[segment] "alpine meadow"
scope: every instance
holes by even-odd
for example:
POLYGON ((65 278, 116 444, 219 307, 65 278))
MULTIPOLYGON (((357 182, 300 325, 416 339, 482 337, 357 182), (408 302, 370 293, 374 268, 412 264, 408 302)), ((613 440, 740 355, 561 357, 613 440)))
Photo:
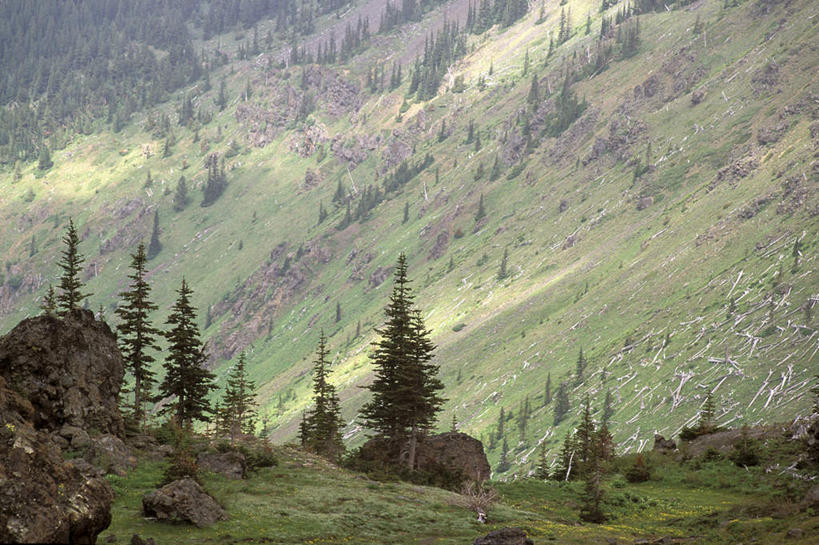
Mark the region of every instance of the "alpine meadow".
POLYGON ((819 3, 804 0, 139 0, 5 1, 0 10, 0 543, 540 544, 812 544, 819 537, 819 3))

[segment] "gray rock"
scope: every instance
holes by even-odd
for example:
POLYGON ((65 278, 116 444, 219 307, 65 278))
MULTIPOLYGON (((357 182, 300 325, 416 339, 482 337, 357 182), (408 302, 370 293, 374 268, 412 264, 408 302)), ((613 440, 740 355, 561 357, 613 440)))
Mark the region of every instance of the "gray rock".
POLYGON ((196 462, 200 469, 202 469, 221 474, 230 479, 243 479, 246 475, 247 465, 244 455, 238 452, 232 451, 231 452, 219 453, 202 452, 197 457, 196 462))
POLYGON ((102 469, 107 474, 115 474, 121 476, 125 476, 129 470, 137 466, 137 460, 130 450, 120 438, 107 434, 92 439, 90 445, 85 454, 84 458, 94 465, 102 469))
POLYGON ((227 515, 223 508, 194 481, 188 477, 172 482, 155 491, 144 496, 142 500, 143 512, 147 517, 154 517, 160 521, 176 521, 189 522, 201 528, 209 526, 220 520, 227 520, 227 515))
POLYGON ((793 539, 798 539, 804 537, 805 533, 803 529, 799 528, 790 528, 786 533, 786 538, 793 539))
MULTIPOLYGON (((0 340, 0 373, 14 390, 26 397, 34 408, 32 423, 36 429, 61 430, 66 424, 87 431, 92 429, 122 437, 124 433, 123 422, 119 411, 118 400, 124 374, 124 365, 114 334, 106 323, 96 320, 92 312, 87 310, 74 310, 64 318, 46 315, 25 319, 0 340)), ((85 438, 75 432, 71 438, 73 448, 74 436, 81 443, 85 438)))

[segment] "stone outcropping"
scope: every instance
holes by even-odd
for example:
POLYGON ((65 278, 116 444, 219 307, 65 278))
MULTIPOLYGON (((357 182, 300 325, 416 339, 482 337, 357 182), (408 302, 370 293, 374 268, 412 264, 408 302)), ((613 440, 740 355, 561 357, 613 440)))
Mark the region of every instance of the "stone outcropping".
MULTIPOLYGON (((422 471, 438 472, 442 469, 454 475, 458 475, 465 480, 481 482, 490 478, 491 470, 481 442, 467 434, 456 432, 449 432, 425 437, 418 442, 416 450, 416 469, 422 471)), ((362 446, 359 456, 364 460, 388 464, 407 464, 407 449, 396 451, 397 447, 391 447, 383 439, 373 438, 362 446)))
POLYGON ((99 476, 94 468, 82 460, 64 461, 58 444, 47 434, 36 429, 32 422, 37 411, 30 401, 8 387, 6 380, 0 376, 0 543, 63 543, 92 544, 96 542, 97 535, 109 525, 111 520, 110 507, 114 497, 112 488, 107 481, 99 476))
POLYGON ((67 425, 87 431, 93 430, 122 437, 124 432, 123 422, 118 407, 118 399, 124 375, 124 365, 114 335, 108 325, 95 319, 92 312, 85 310, 75 310, 63 319, 52 316, 39 316, 24 320, 0 340, 0 373, 12 389, 26 397, 33 407, 32 421, 36 429, 58 430, 67 425))
POLYGON ((135 468, 137 465, 137 459, 121 439, 113 435, 106 434, 101 436, 90 439, 90 444, 86 450, 84 457, 87 461, 100 468, 107 474, 115 474, 121 476, 125 476, 128 470, 135 468))
POLYGON ((142 500, 143 512, 147 517, 155 517, 158 521, 179 522, 189 522, 200 528, 209 526, 220 520, 227 520, 227 515, 223 508, 194 481, 187 477, 168 484, 155 491, 144 496, 142 500))
POLYGON ((677 446, 676 442, 672 439, 666 439, 661 435, 655 433, 654 440, 653 451, 663 453, 669 453, 673 452, 677 450, 677 446))
POLYGON ((217 453, 202 452, 197 456, 196 463, 199 468, 208 471, 221 474, 228 478, 237 480, 242 479, 246 476, 247 464, 244 455, 238 452, 232 451, 231 452, 217 453))

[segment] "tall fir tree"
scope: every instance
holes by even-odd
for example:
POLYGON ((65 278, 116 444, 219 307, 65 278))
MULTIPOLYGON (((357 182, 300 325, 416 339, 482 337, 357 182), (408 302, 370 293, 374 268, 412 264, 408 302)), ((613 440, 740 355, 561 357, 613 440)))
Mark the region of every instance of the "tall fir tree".
POLYGON ((543 406, 547 406, 552 400, 551 374, 547 372, 547 380, 545 385, 543 399, 544 399, 543 406))
POLYGON ((340 402, 335 387, 328 380, 330 362, 327 361, 328 352, 326 344, 326 338, 322 329, 320 334, 313 371, 313 406, 305 416, 303 428, 303 446, 331 460, 338 461, 343 453, 344 449, 341 433, 343 425, 340 413, 340 402))
POLYGON ((576 384, 582 384, 584 377, 584 373, 587 366, 587 362, 584 356, 582 346, 579 351, 578 359, 576 363, 575 380, 576 384))
POLYGON ((207 397, 211 390, 215 389, 213 374, 204 367, 206 357, 196 322, 196 311, 189 300, 192 293, 184 277, 177 298, 165 323, 171 327, 165 334, 169 344, 169 353, 165 363, 166 374, 159 388, 162 397, 173 398, 161 411, 173 415, 178 425, 184 428, 189 428, 194 420, 210 422, 211 409, 207 397))
POLYGON ((49 315, 53 314, 56 310, 57 306, 53 286, 49 283, 48 290, 44 296, 40 307, 44 314, 49 315))
POLYGON ((544 440, 540 446, 539 452, 538 463, 536 468, 535 477, 539 480, 545 480, 549 478, 549 468, 546 456, 546 444, 544 440))
POLYGON ((226 427, 233 445, 240 435, 254 435, 257 415, 255 396, 255 383, 248 378, 246 366, 246 355, 244 351, 240 353, 236 365, 230 370, 222 402, 222 412, 226 427))
POLYGON ((152 232, 147 252, 147 260, 151 260, 158 255, 162 248, 162 245, 159 240, 159 215, 158 210, 155 210, 152 232))
POLYGON ((173 207, 174 211, 179 212, 183 211, 186 208, 190 201, 185 176, 180 176, 176 188, 173 198, 173 207))
POLYGON ((403 253, 399 256, 394 276, 395 284, 388 304, 385 310, 386 324, 376 331, 382 338, 374 343, 375 348, 372 358, 376 368, 374 381, 368 388, 373 394, 372 399, 363 406, 362 413, 367 427, 386 439, 399 457, 401 449, 406 449, 407 466, 414 470, 417 441, 433 426, 437 414, 444 400, 439 393, 444 387, 437 377, 439 367, 431 362, 435 347, 429 338, 430 334, 413 302, 414 297, 408 284, 406 257, 403 253))
POLYGON ((70 217, 68 227, 65 235, 62 239, 66 246, 62 252, 62 256, 58 265, 63 270, 60 280, 60 288, 61 292, 57 297, 57 314, 63 316, 77 308, 81 301, 89 297, 91 293, 82 293, 83 284, 79 278, 80 268, 85 259, 78 251, 79 238, 73 221, 70 217))
POLYGON ((141 241, 135 254, 131 255, 132 260, 131 264, 132 274, 127 277, 131 280, 130 290, 119 293, 123 303, 114 311, 121 321, 116 328, 119 334, 118 341, 128 370, 134 378, 133 394, 133 413, 137 421, 144 423, 145 417, 144 404, 152 399, 151 390, 156 381, 151 366, 155 359, 150 351, 157 350, 156 337, 162 333, 150 323, 149 315, 158 308, 150 299, 151 288, 145 279, 145 265, 147 260, 144 245, 141 241))
POLYGON ((564 381, 560 385, 556 394, 556 398, 554 410, 554 425, 557 426, 566 416, 570 409, 570 403, 568 395, 568 389, 567 385, 564 381))

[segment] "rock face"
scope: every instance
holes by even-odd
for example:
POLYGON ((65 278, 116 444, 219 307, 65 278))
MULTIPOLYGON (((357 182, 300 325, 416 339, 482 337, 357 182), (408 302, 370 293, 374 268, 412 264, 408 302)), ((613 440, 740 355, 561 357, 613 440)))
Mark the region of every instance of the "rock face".
POLYGON ((113 500, 113 490, 106 480, 99 477, 94 469, 82 460, 75 463, 63 461, 62 454, 56 442, 47 434, 36 429, 32 423, 37 411, 30 401, 9 388, 5 379, 0 376, 0 543, 22 542, 94 544, 98 535, 111 521, 110 507, 113 500))
POLYGON ((484 537, 475 539, 474 545, 534 545, 533 541, 527 537, 527 534, 520 528, 514 527, 512 528, 504 528, 490 532, 484 537))
MULTIPOLYGON (((418 442, 416 452, 416 470, 436 472, 442 468, 455 474, 459 474, 465 479, 478 482, 484 481, 490 478, 491 470, 482 445, 480 441, 466 434, 455 432, 449 432, 440 434, 428 436, 418 442)), ((406 464, 407 456, 406 451, 397 452, 388 445, 383 439, 373 438, 363 445, 360 451, 361 459, 386 463, 393 463, 398 460, 406 464)))
POLYGON ((491 475, 491 469, 485 454, 481 441, 463 433, 455 432, 448 432, 427 437, 419 444, 417 458, 419 467, 422 468, 431 462, 441 465, 452 470, 459 470, 469 479, 478 483, 489 479, 491 475))
POLYGON ((157 490, 146 495, 142 498, 143 512, 147 517, 154 517, 161 521, 183 521, 192 523, 200 528, 209 526, 220 520, 227 520, 227 514, 196 482, 189 478, 185 478, 170 483, 157 490))
POLYGON ((672 439, 666 439, 661 435, 655 433, 653 451, 663 453, 667 453, 674 452, 677 448, 677 443, 672 439))
POLYGON ((128 470, 137 466, 137 460, 130 450, 121 439, 113 435, 108 434, 90 439, 90 444, 85 453, 84 458, 92 464, 102 469, 105 473, 125 476, 128 470))
POLYGON ((245 457, 241 453, 237 452, 214 453, 202 452, 197 457, 196 462, 199 468, 216 473, 219 473, 230 479, 241 479, 245 477, 247 468, 245 457))
POLYGON ((26 397, 33 407, 32 423, 36 429, 58 430, 67 425, 87 431, 93 430, 122 437, 124 429, 117 402, 124 374, 123 361, 114 336, 107 324, 94 319, 93 313, 87 310, 75 310, 63 319, 51 316, 40 316, 24 320, 0 340, 0 376, 4 377, 11 388, 26 397))

